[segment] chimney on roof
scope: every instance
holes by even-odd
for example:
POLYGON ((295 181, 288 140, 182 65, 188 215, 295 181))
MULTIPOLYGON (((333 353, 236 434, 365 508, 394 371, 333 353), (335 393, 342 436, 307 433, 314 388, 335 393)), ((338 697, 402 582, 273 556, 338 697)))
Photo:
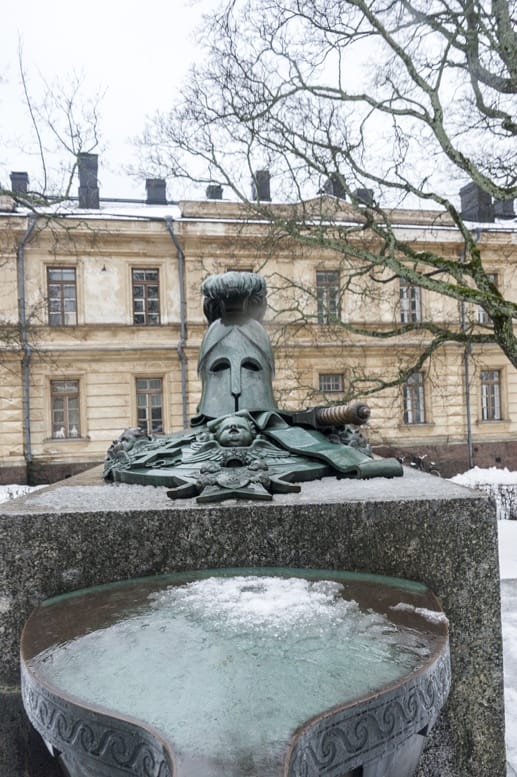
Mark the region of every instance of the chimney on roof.
POLYGON ((209 184, 206 189, 206 195, 207 199, 214 200, 222 200, 223 194, 223 189, 221 185, 217 184, 209 184))
POLYGON ((460 189, 461 211, 462 218, 469 221, 494 222, 494 208, 492 204, 491 196, 480 188, 475 182, 471 182, 460 189))
POLYGON ((79 207, 86 209, 98 209, 99 205, 98 170, 98 155, 89 153, 82 152, 77 155, 78 170, 79 176, 79 207))
POLYGON ((260 201, 269 202, 271 201, 270 188, 270 174, 268 170, 258 170, 254 172, 251 184, 251 199, 260 201))
POLYGON ((10 172, 11 190, 14 195, 27 195, 28 191, 29 176, 27 172, 10 172))
POLYGON ((337 173, 333 173, 327 180, 323 186, 323 193, 345 200, 346 198, 346 192, 341 177, 337 173))
POLYGON ((146 203, 152 205, 167 205, 166 188, 166 181, 163 179, 146 179, 146 203))
POLYGON ((515 217, 514 200, 494 200, 494 213, 495 217, 503 219, 511 219, 515 217))
POLYGON ((368 188, 359 188, 354 191, 354 194, 359 204, 361 204, 369 206, 373 205, 374 199, 373 194, 373 190, 368 188))

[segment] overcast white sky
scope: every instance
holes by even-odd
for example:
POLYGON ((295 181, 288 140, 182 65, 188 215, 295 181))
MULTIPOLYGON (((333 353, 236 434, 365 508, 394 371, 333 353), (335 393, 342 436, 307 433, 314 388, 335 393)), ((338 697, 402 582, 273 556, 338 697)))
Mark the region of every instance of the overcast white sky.
POLYGON ((104 145, 99 157, 99 176, 102 196, 145 197, 145 183, 132 181, 122 169, 131 159, 133 149, 129 140, 142 130, 146 117, 159 108, 167 108, 184 78, 193 59, 201 54, 196 50, 194 34, 202 9, 214 0, 91 0, 85 3, 71 3, 67 0, 24 0, 23 4, 11 2, 0 27, 0 185, 9 186, 9 171, 28 171, 31 182, 35 183, 40 173, 39 157, 26 154, 35 138, 30 135, 30 123, 21 87, 18 59, 19 44, 22 48, 24 66, 33 98, 37 101, 43 90, 43 80, 52 83, 58 78, 66 83, 76 74, 83 76, 85 92, 91 94, 106 90, 101 105, 101 127, 104 145))

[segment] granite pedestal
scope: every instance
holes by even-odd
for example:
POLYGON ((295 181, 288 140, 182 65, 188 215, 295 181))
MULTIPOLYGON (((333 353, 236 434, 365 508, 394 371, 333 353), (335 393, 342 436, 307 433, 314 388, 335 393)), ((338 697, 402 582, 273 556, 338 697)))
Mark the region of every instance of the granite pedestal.
POLYGON ((452 688, 447 706, 430 735, 417 777, 505 777, 503 678, 496 510, 485 495, 409 469, 403 478, 363 481, 327 479, 303 484, 301 494, 276 496, 272 502, 230 502, 214 505, 197 505, 193 500, 171 502, 164 488, 103 484, 100 467, 75 477, 0 506, 0 643, 2 658, 0 700, 0 774, 6 777, 54 777, 59 771, 24 717, 19 692, 19 636, 32 609, 43 599, 76 589, 113 581, 182 570, 224 567, 281 566, 339 569, 403 577, 424 583, 436 593, 450 622, 452 688))

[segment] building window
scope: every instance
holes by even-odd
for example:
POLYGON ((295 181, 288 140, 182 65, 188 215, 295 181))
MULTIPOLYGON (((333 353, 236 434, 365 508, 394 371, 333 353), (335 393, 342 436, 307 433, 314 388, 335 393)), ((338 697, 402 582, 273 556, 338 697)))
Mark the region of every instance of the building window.
POLYGON ((402 323, 407 323, 416 322, 421 320, 421 292, 420 287, 411 284, 401 277, 400 282, 400 319, 402 323))
POLYGON ((159 433, 163 432, 163 403, 162 382, 162 378, 136 378, 136 385, 137 413, 137 426, 141 428, 146 434, 159 433))
POLYGON ((76 438, 80 437, 79 380, 57 380, 51 382, 51 404, 52 426, 52 437, 56 439, 61 439, 76 438))
POLYGON ((339 271, 317 271, 316 276, 317 310, 317 319, 319 324, 329 324, 338 321, 340 316, 340 307, 339 303, 340 291, 340 284, 339 271))
POLYGON ((421 424, 426 422, 425 413, 425 404, 424 377, 422 372, 416 372, 411 375, 403 387, 403 420, 405 424, 421 424))
POLYGON ((501 409, 501 374, 499 370, 485 370, 480 372, 481 391, 482 421, 492 421, 501 420, 502 416, 501 409))
POLYGON ((337 392, 343 392, 343 374, 319 374, 319 388, 320 392, 326 393, 337 392))
POLYGON ((48 268, 47 269, 47 293, 48 299, 49 321, 49 326, 73 326, 77 324, 77 305, 76 272, 75 268, 70 267, 56 268, 48 268))
MULTIPOLYGON (((491 319, 487 312, 481 307, 478 307, 477 312, 477 320, 479 324, 487 325, 491 323, 491 319)), ((498 277, 497 273, 487 273, 488 279, 498 288, 498 277)))
POLYGON ((134 324, 141 325, 160 325, 159 294, 159 271, 156 269, 132 269, 132 276, 133 302, 133 318, 134 324))

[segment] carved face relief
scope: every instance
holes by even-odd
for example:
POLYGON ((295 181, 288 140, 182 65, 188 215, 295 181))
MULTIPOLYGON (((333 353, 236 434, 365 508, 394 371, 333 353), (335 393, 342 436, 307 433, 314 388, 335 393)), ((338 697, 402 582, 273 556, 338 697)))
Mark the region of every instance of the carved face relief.
POLYGON ((236 416, 230 416, 222 421, 218 427, 215 436, 216 441, 223 447, 246 447, 250 445, 257 434, 249 422, 244 418, 236 416))

